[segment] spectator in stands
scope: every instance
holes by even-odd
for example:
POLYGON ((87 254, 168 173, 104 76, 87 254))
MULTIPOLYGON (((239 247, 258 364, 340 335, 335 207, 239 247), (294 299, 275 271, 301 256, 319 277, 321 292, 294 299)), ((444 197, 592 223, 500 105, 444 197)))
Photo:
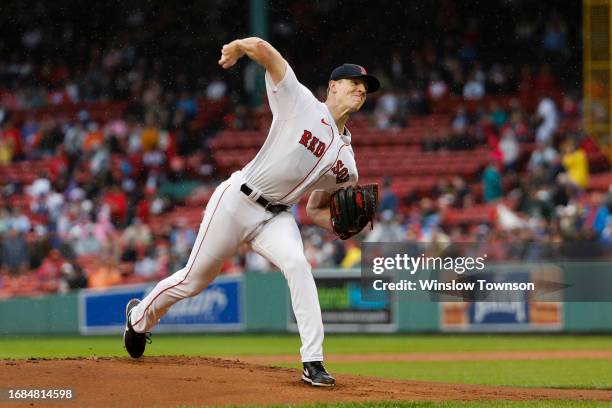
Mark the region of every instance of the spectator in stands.
POLYGON ((52 220, 56 220, 60 215, 64 205, 64 197, 62 193, 53 190, 47 195, 49 196, 44 197, 44 202, 40 203, 40 207, 38 209, 33 203, 31 209, 33 213, 43 214, 48 216, 52 220))
POLYGON ((117 231, 113 225, 110 220, 110 209, 108 205, 103 205, 99 210, 97 215, 97 219, 95 224, 93 224, 93 231, 95 236, 100 243, 113 243, 119 241, 115 239, 119 236, 117 231))
POLYGON ((244 269, 242 266, 238 255, 234 256, 225 260, 221 267, 221 274, 236 274, 243 273, 244 269))
POLYGON ((568 177, 566 173, 559 173, 555 178, 555 183, 553 186, 551 194, 551 201, 555 208, 560 208, 568 206, 573 197, 577 195, 578 191, 578 188, 574 186, 574 184, 570 182, 568 177))
POLYGON ((207 99, 212 100, 219 100, 225 97, 227 90, 227 85, 219 76, 215 76, 209 84, 206 89, 206 95, 207 99))
POLYGON ((453 199, 452 206, 456 208, 462 208, 466 207, 466 201, 471 195, 470 189, 464 178, 456 175, 452 179, 451 184, 453 191, 453 199))
POLYGON ((6 165, 12 162, 13 156, 13 152, 12 147, 10 143, 4 136, 0 131, 0 165, 6 165))
POLYGON ((70 230, 77 224, 77 220, 80 209, 80 203, 71 203, 67 205, 59 216, 56 221, 56 230, 59 238, 63 240, 66 239, 70 239, 70 230))
POLYGON ((102 202, 110 207, 111 220, 115 226, 123 226, 127 220, 128 208, 128 202, 126 194, 116 185, 112 185, 108 190, 102 197, 102 202))
POLYGON ((140 278, 144 281, 157 280, 160 276, 157 260, 155 258, 155 248, 152 246, 145 247, 140 245, 136 247, 137 257, 134 267, 134 275, 140 278))
POLYGON ((155 149, 157 149, 159 141, 159 131, 157 123, 156 116, 153 112, 148 112, 145 118, 145 124, 144 128, 140 131, 140 146, 143 153, 145 153, 155 149))
POLYGON ((483 191, 483 200, 486 202, 491 202, 497 200, 502 197, 503 190, 502 185, 502 178, 500 173, 494 160, 490 160, 482 175, 483 191))
POLYGON ((176 226, 174 225, 170 234, 171 253, 175 259, 175 262, 182 265, 186 264, 191 249, 196 238, 196 234, 194 230, 188 226, 187 220, 183 217, 182 217, 177 220, 176 226))
POLYGON ((492 101, 490 105, 490 113, 491 119, 494 125, 500 130, 506 123, 508 119, 508 115, 504 109, 502 109, 501 105, 495 101, 492 101))
POLYGON ((83 140, 82 147, 82 152, 87 156, 93 155, 97 149, 103 145, 104 141, 104 135, 102 131, 97 123, 92 121, 87 124, 83 140))
POLYGON ((549 169, 553 167, 559 156, 557 151, 552 146, 548 145, 541 145, 537 144, 535 148, 530 157, 528 164, 528 169, 531 173, 541 168, 549 169))
POLYGON ((490 93, 500 93, 509 92, 510 88, 510 84, 509 71, 512 72, 513 70, 512 65, 504 67, 501 63, 494 63, 489 71, 487 75, 486 89, 490 89, 490 93))
POLYGON ((60 293, 65 293, 74 290, 86 288, 88 287, 88 280, 81 267, 75 264, 69 262, 65 262, 61 268, 61 278, 58 289, 60 293))
POLYGON ((24 152, 22 136, 21 130, 15 126, 14 122, 11 116, 9 115, 1 127, 0 134, 0 139, 4 141, 10 152, 10 160, 8 162, 23 160, 24 158, 24 152))
POLYGON ((55 292, 57 290, 61 273, 61 268, 65 261, 65 259, 57 248, 52 248, 47 257, 43 260, 42 264, 38 270, 37 275, 39 283, 39 289, 43 291, 55 292))
POLYGON ((122 277, 115 263, 108 254, 104 254, 101 259, 98 266, 92 274, 90 275, 88 284, 90 288, 104 288, 122 283, 122 277))
POLYGON ((171 265, 172 259, 169 242, 164 236, 163 238, 158 239, 155 249, 154 248, 157 264, 157 271, 159 279, 155 279, 158 280, 164 278, 169 274, 170 270, 177 270, 171 265))
POLYGON ((515 133, 517 137, 520 142, 527 142, 532 140, 529 134, 529 127, 527 122, 524 117, 520 104, 515 98, 511 102, 514 106, 511 107, 511 109, 507 126, 510 126, 515 133))
POLYGON ((37 179, 28 187, 26 189, 29 195, 33 197, 38 197, 42 195, 47 195, 51 190, 51 183, 44 172, 40 172, 37 179))
POLYGON ((586 209, 585 214, 584 226, 592 230, 600 237, 607 225, 610 212, 608 207, 604 200, 603 196, 600 192, 596 192, 590 195, 590 201, 586 209))
POLYGON ((112 119, 104 126, 103 131, 106 137, 111 143, 111 151, 114 153, 121 153, 125 151, 125 145, 130 128, 127 122, 123 118, 117 117, 112 119))
POLYGON ((0 238, 8 233, 10 225, 9 218, 10 220, 10 214, 9 209, 5 206, 0 206, 0 238))
POLYGON ((318 256, 320 249, 312 242, 313 241, 309 239, 304 241, 304 255, 307 261, 311 266, 313 268, 319 268, 318 260, 318 256))
POLYGON ((361 261, 361 251, 360 247, 356 241, 352 239, 346 241, 346 246, 347 248, 346 253, 340 265, 341 269, 347 269, 357 267, 361 261))
POLYGON ((193 96, 191 92, 187 90, 182 90, 178 101, 176 105, 176 110, 182 110, 185 114, 185 120, 188 122, 194 119, 198 112, 198 105, 196 100, 193 96))
POLYGON ((464 105, 459 105, 456 110, 453 116, 451 123, 451 127, 454 132, 466 132, 470 124, 470 119, 468 115, 467 111, 464 105))
POLYGON ((11 228, 15 229, 18 233, 22 234, 26 234, 30 232, 31 228, 31 224, 29 218, 24 214, 22 212, 20 207, 14 207, 11 212, 9 218, 8 222, 11 228))
POLYGON ((534 119, 537 125, 536 132, 536 143, 544 145, 552 145, 554 135, 558 126, 558 114, 556 106, 552 98, 545 96, 540 99, 540 101, 534 119))
POLYGON ((148 170, 152 169, 156 170, 160 170, 164 166, 166 159, 165 153, 159 148, 154 149, 146 152, 143 156, 143 163, 148 170))
POLYGON ((462 92, 463 96, 466 100, 478 100, 482 99, 485 95, 485 89, 484 82, 480 81, 476 78, 476 74, 472 73, 469 77, 463 88, 462 92))
POLYGON ((9 275, 16 276, 26 272, 29 267, 29 250, 28 245, 22 234, 11 226, 8 230, 8 233, 2 241, 2 253, 0 257, 3 261, 4 265, 8 270, 9 275))
POLYGON ((612 216, 609 216, 607 220, 606 226, 602 232, 600 240, 602 244, 607 245, 612 245, 612 216))
POLYGON ((328 234, 321 234, 322 242, 320 246, 320 254, 318 258, 318 263, 323 267, 337 267, 345 253, 343 244, 338 240, 328 234))
POLYGON ((431 229, 436 227, 440 224, 441 216, 436 205, 435 201, 428 197, 423 197, 419 202, 419 204, 416 210, 417 219, 410 221, 414 223, 413 228, 418 228, 418 233, 419 239, 425 239, 425 235, 429 236, 431 229))
POLYGON ((398 221, 395 213, 391 209, 386 209, 380 213, 379 222, 375 223, 373 230, 368 233, 365 239, 366 242, 403 242, 405 235, 405 231, 398 221))
POLYGON ((107 143, 102 143, 91 150, 88 156, 89 162, 89 169, 92 175, 96 177, 104 172, 108 171, 110 167, 110 150, 107 143))
POLYGON ((563 154, 562 161, 564 167, 567 172, 570 181, 580 188, 584 189, 588 186, 589 174, 588 159, 583 149, 576 147, 576 141, 567 138, 562 147, 563 154))
POLYGON ((42 264, 43 260, 47 257, 51 249, 51 241, 45 227, 41 225, 34 228, 35 232, 34 238, 29 244, 29 260, 30 268, 35 270, 39 268, 42 264))
POLYGON ((400 117, 400 99, 395 92, 386 92, 377 99, 376 105, 374 113, 376 122, 376 127, 379 129, 386 129, 391 128, 404 127, 404 124, 400 117))
POLYGON ((499 148, 501 153, 502 159, 502 163, 504 167, 504 171, 515 171, 519 157, 520 149, 518 141, 512 128, 507 126, 502 133, 501 139, 499 143, 499 148))
POLYGON ((440 77, 439 73, 435 71, 431 73, 427 91, 429 99, 434 100, 440 100, 448 95, 448 86, 444 80, 440 77))
POLYGON ((133 219, 132 224, 125 229, 122 235, 121 240, 124 245, 132 244, 137 247, 139 246, 146 247, 152 243, 152 234, 150 228, 145 224, 137 217, 133 219))
POLYGON ((546 187, 537 188, 533 186, 528 186, 522 201, 520 202, 519 207, 520 211, 530 217, 532 221, 541 219, 550 220, 554 209, 550 197, 550 190, 546 187))
POLYGON ((102 242, 95 236, 94 224, 87 220, 73 227, 70 233, 72 240, 72 245, 74 250, 78 256, 97 254, 102 250, 102 242))
POLYGON ((381 212, 385 210, 390 210, 394 213, 397 213, 399 208, 399 200, 397 194, 391 189, 392 183, 392 179, 388 177, 383 180, 383 183, 380 200, 380 204, 377 211, 381 212))
POLYGON ((432 189, 430 194, 431 198, 436 199, 447 196, 452 195, 453 191, 452 187, 449 185, 448 180, 444 177, 439 177, 436 182, 436 183, 432 189))

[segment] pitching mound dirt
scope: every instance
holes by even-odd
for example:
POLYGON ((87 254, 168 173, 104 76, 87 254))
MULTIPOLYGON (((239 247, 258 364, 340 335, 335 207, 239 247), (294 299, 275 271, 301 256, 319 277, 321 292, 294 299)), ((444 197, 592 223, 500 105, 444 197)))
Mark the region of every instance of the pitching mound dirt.
MULTIPOLYGON (((395 380, 337 374, 338 385, 331 389, 319 389, 300 383, 298 370, 271 367, 233 360, 193 357, 145 357, 138 360, 119 358, 0 360, 0 384, 5 388, 73 389, 76 398, 69 404, 45 404, 51 406, 86 406, 90 407, 181 406, 302 403, 323 402, 368 401, 527 400, 591 400, 612 401, 612 392, 608 390, 553 389, 496 387, 395 380)), ((22 404, 11 403, 10 407, 46 405, 41 401, 27 401, 22 404)))

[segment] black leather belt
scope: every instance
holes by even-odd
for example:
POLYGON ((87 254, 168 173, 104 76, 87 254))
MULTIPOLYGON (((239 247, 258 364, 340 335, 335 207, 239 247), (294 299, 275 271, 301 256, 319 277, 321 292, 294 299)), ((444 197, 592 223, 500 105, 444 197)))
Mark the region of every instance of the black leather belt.
MULTIPOLYGON (((259 204, 267 210, 274 214, 278 214, 285 211, 289 209, 289 206, 280 204, 272 204, 266 199, 262 196, 259 196, 256 201, 259 204)), ((249 197, 253 191, 246 183, 241 185, 240 190, 242 192, 249 197)))

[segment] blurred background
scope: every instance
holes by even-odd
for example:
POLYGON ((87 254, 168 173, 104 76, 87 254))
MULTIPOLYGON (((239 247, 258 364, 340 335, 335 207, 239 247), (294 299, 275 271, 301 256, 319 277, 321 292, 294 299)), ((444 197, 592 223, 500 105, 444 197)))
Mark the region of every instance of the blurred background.
MULTIPOLYGON (((206 204, 216 184, 252 159, 265 138, 271 118, 263 86, 263 71, 244 59, 227 72, 217 65, 223 43, 255 34, 270 41, 290 63, 301 81, 323 100, 330 70, 345 62, 359 63, 381 78, 382 87, 349 122, 361 183, 378 182, 381 186, 381 203, 375 227, 346 242, 312 225, 305 212, 306 197, 293 211, 302 231, 306 256, 315 269, 358 269, 361 256, 360 242, 399 242, 480 243, 489 249, 489 260, 526 261, 537 255, 532 246, 573 242, 612 243, 612 173, 610 169, 610 7, 608 2, 490 0, 408 2, 384 0, 375 2, 330 0, 317 2, 260 0, 195 2, 129 1, 80 2, 60 0, 51 3, 28 0, 1 4, 0 25, 0 297, 7 298, 57 293, 68 294, 83 289, 152 283, 185 266, 206 204)), ((244 280, 247 273, 273 271, 275 267, 246 247, 224 264, 222 274, 244 280)), ((331 281, 321 292, 323 309, 341 310, 342 282, 331 281)), ((608 262, 612 254, 604 250, 591 255, 608 262)), ((560 327, 559 309, 555 310, 555 327, 560 327)))

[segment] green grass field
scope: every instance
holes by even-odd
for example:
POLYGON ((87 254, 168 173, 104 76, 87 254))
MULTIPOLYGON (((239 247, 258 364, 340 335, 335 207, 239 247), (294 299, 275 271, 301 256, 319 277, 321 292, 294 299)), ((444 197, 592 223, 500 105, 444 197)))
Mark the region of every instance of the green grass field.
POLYGON ((417 362, 341 363, 330 363, 329 368, 338 373, 347 373, 381 377, 458 383, 528 387, 581 388, 595 388, 612 389, 612 360, 510 360, 506 361, 417 362))
MULTIPOLYGON (((501 401, 495 401, 493 402, 412 402, 400 403, 396 402, 380 403, 362 403, 340 404, 327 404, 291 405, 282 406, 284 408, 290 407, 309 408, 394 408, 398 407, 403 408, 488 408, 494 407, 499 408, 514 408, 518 407, 533 408, 557 408, 584 407, 588 408, 595 407, 608 407, 611 405, 605 402, 585 401, 580 403, 573 401, 537 401, 523 402, 501 401)), ((280 407, 280 406, 270 406, 267 408, 280 407)))
MULTIPOLYGON (((612 350, 612 336, 518 335, 329 335, 325 338, 325 353, 396 353, 425 352, 479 351, 518 351, 563 350, 612 350)), ((298 336, 290 334, 258 335, 233 334, 229 335, 210 334, 186 335, 173 335, 153 334, 153 344, 147 346, 147 355, 258 355, 297 354, 300 345, 298 336)), ((97 356, 125 356, 121 336, 43 336, 8 336, 0 337, 0 358, 60 357, 97 356)))
MULTIPOLYGON (((475 361, 362 362, 335 362, 331 359, 326 365, 335 374, 347 373, 402 379, 459 383, 529 387, 581 388, 612 389, 612 360, 574 359, 475 361)), ((578 350, 612 350, 612 336, 518 335, 327 335, 325 345, 325 352, 329 354, 406 353, 431 352, 578 350)), ((147 348, 147 355, 189 355, 210 356, 271 355, 269 364, 299 367, 298 351, 299 343, 298 335, 164 335, 158 334, 153 336, 154 342, 147 348), (296 354, 296 364, 275 363, 273 355, 296 354)), ((35 357, 48 358, 100 356, 125 356, 120 336, 67 337, 61 336, 41 337, 0 337, 0 358, 18 359, 35 357)), ((393 406, 420 407, 517 407, 541 407, 610 406, 605 404, 570 401, 547 402, 536 401, 531 403, 508 402, 458 403, 408 403, 404 405, 378 403, 355 405, 361 407, 389 407, 393 406)), ((354 405, 312 405, 312 407, 341 407, 354 405)))

